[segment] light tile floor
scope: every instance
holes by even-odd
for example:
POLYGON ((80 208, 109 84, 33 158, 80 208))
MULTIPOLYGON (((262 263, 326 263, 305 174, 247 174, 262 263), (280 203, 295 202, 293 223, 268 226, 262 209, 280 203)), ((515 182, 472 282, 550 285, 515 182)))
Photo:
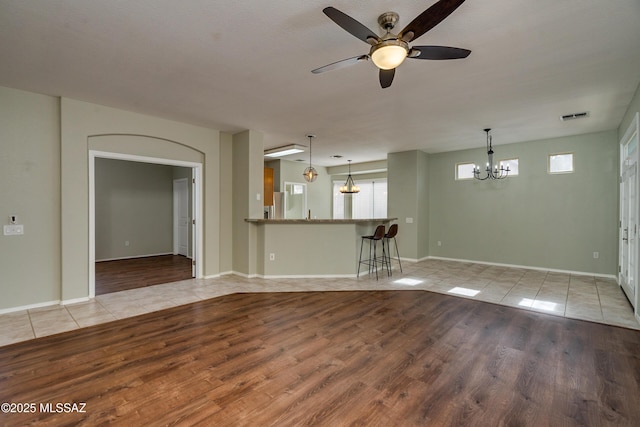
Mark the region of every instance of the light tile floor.
POLYGON ((402 274, 396 264, 391 278, 381 271, 379 281, 373 275, 361 274, 360 278, 296 279, 250 279, 232 275, 211 279, 194 279, 103 295, 88 302, 62 306, 58 305, 9 313, 0 315, 0 346, 64 332, 237 292, 280 292, 421 289, 531 310, 569 318, 586 320, 640 330, 640 325, 633 315, 632 307, 614 280, 605 278, 441 260, 428 260, 416 263, 404 262, 402 274))

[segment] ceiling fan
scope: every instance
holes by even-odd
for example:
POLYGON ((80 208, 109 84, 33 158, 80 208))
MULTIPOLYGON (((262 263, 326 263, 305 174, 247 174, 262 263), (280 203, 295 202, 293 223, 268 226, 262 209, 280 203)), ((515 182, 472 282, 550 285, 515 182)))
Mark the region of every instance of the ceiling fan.
POLYGON ((462 4, 466 0, 440 0, 421 13, 402 30, 398 34, 394 34, 390 31, 395 27, 399 17, 396 12, 386 12, 379 16, 378 21, 381 28, 386 32, 383 36, 379 36, 362 24, 339 10, 332 7, 326 7, 323 11, 328 17, 345 30, 359 39, 371 45, 370 53, 338 61, 313 70, 312 73, 316 74, 341 68, 352 65, 358 62, 371 60, 379 69, 379 79, 382 88, 387 88, 392 84, 396 69, 406 58, 436 60, 442 60, 466 58, 472 51, 466 49, 443 46, 409 46, 409 42, 413 41, 437 25, 462 4))

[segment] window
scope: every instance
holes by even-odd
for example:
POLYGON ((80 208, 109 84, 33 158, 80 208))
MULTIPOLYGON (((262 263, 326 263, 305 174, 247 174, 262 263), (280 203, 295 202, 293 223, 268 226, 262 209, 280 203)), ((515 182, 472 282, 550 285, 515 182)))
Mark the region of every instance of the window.
POLYGON ((515 158, 511 159, 499 160, 499 167, 504 167, 506 170, 507 166, 510 170, 508 176, 517 176, 519 173, 519 160, 518 158, 515 158))
POLYGON ((460 180, 473 179, 474 177, 474 173, 475 163, 456 163, 456 180, 460 180))
POLYGON ((552 174, 571 173, 574 171, 573 158, 573 153, 560 153, 558 154, 550 154, 548 157, 548 173, 552 174))
MULTIPOLYGON (((352 195, 352 219, 387 218, 387 180, 366 181, 354 181, 360 188, 360 192, 352 195)), ((345 208, 344 203, 345 199, 344 194, 340 193, 339 188, 345 183, 342 181, 333 183, 333 219, 344 219, 344 212, 345 208)))

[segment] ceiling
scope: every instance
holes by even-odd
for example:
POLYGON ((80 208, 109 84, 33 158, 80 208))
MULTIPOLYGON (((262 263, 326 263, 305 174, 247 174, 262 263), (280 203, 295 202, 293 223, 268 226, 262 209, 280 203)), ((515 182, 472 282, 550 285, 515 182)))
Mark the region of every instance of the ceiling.
POLYGON ((455 46, 473 51, 467 59, 448 61, 406 60, 397 70, 392 87, 381 90, 377 71, 371 61, 316 75, 311 70, 339 60, 367 53, 370 47, 342 29, 323 14, 322 9, 332 5, 381 35, 376 17, 389 9, 399 13, 398 31, 436 0, 414 1, 369 0, 365 2, 300 0, 183 0, 90 1, 84 0, 0 0, 0 86, 71 98, 218 129, 230 133, 251 129, 263 131, 265 149, 292 143, 308 145, 307 133, 318 135, 313 144, 314 164, 326 166, 383 159, 387 153, 416 149, 431 153, 485 146, 484 128, 491 126, 494 145, 617 129, 640 81, 640 0, 468 0, 444 21, 411 44, 455 46), (588 119, 561 122, 559 115, 588 111, 588 119), (345 156, 341 159, 329 158, 335 154, 345 156))

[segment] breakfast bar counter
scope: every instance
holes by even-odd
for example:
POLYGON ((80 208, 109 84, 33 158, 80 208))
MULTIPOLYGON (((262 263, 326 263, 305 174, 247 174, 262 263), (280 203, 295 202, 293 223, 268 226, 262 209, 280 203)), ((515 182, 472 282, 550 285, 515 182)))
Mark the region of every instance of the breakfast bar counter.
POLYGON ((387 227, 398 218, 377 218, 375 219, 313 219, 309 220, 297 219, 245 219, 255 227, 257 243, 256 265, 258 275, 264 277, 356 277, 361 236, 372 234, 378 225, 383 224, 387 227))

